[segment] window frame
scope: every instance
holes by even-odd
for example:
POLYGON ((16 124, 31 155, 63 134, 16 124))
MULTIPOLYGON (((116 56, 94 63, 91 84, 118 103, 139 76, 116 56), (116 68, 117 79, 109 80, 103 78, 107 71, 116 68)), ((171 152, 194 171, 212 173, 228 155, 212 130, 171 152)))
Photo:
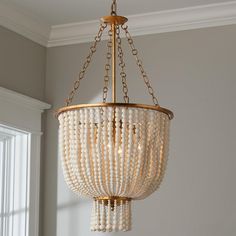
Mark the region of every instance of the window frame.
POLYGON ((35 236, 39 236, 39 222, 40 184, 40 168, 41 146, 41 137, 42 133, 41 126, 41 115, 46 109, 50 109, 51 105, 30 97, 21 94, 4 88, 0 86, 0 123, 3 125, 27 132, 30 137, 30 149, 29 153, 30 163, 30 173, 29 196, 29 220, 28 225, 29 235, 35 236))
POLYGON ((19 229, 22 235, 29 236, 28 223, 29 225, 29 183, 30 175, 29 177, 30 155, 29 157, 30 152, 29 148, 30 140, 30 133, 0 124, 0 146, 1 144, 0 153, 0 162, 1 195, 1 211, 2 217, 0 220, 1 225, 0 228, 1 233, 5 233, 7 235, 12 235, 15 230, 15 226, 19 229), (24 219, 20 219, 25 223, 22 225, 12 225, 16 223, 15 222, 19 224, 19 219, 18 217, 22 212, 24 216, 24 219), (20 192, 22 187, 18 187, 21 182, 24 186, 26 191, 24 196, 20 192), (21 198, 14 198, 15 195, 21 198), (16 180, 17 176, 20 177, 16 180), (26 233, 22 234, 22 232, 23 231, 26 233), (17 183, 14 181, 19 181, 17 183))

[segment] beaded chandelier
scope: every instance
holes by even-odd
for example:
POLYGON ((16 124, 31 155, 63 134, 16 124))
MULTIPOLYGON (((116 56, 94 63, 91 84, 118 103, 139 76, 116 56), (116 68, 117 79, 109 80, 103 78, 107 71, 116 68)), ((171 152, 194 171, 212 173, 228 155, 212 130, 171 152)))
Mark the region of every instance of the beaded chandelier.
POLYGON ((70 189, 77 194, 88 197, 93 198, 93 204, 91 220, 91 231, 127 231, 131 229, 131 201, 144 199, 157 190, 164 176, 168 154, 170 121, 173 117, 173 113, 159 105, 149 80, 129 32, 126 24, 127 18, 116 15, 116 1, 112 0, 111 15, 103 17, 98 33, 76 81, 66 101, 66 106, 58 110, 57 115, 59 122, 59 147, 64 177, 70 189), (85 73, 104 31, 108 28, 108 35, 104 82, 102 103, 71 105, 74 96, 80 85, 81 80, 85 77, 85 73), (131 48, 131 52, 135 58, 145 84, 153 101, 154 105, 148 105, 129 103, 128 91, 120 32, 123 31, 131 48), (116 68, 118 63, 120 70, 120 77, 123 88, 124 102, 119 104, 116 100, 116 68), (110 80, 112 80, 112 102, 107 102, 108 92, 110 80))

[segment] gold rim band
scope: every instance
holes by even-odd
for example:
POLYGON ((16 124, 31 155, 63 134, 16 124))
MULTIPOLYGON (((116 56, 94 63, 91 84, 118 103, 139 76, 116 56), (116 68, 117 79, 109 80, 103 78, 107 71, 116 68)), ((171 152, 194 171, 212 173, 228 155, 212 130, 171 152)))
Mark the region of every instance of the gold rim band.
POLYGON ((82 104, 69 106, 63 107, 56 111, 56 116, 58 117, 61 113, 73 110, 78 110, 82 108, 99 107, 126 107, 146 109, 154 110, 167 114, 170 120, 173 119, 174 115, 173 112, 165 108, 158 106, 149 105, 143 104, 122 103, 98 103, 96 104, 82 104))
POLYGON ((107 200, 116 201, 114 200, 119 201, 130 201, 133 199, 126 197, 112 196, 108 196, 106 197, 94 197, 94 200, 99 201, 109 201, 107 200))

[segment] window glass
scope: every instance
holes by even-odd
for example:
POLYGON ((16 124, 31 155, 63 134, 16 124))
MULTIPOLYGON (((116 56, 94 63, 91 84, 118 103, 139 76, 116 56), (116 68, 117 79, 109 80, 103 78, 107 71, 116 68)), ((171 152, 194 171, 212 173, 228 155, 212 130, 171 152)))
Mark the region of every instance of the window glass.
POLYGON ((0 235, 5 236, 28 236, 29 195, 29 159, 30 161, 29 155, 30 137, 29 133, 13 129, 14 128, 7 127, 0 124, 0 235))

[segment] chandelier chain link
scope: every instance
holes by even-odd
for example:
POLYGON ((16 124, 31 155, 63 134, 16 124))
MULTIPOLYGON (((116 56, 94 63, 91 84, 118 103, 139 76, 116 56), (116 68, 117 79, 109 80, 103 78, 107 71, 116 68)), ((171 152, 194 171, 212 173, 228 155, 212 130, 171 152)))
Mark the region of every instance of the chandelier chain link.
POLYGON ((112 1, 111 10, 111 15, 113 16, 117 15, 117 5, 116 0, 114 0, 112 1))
POLYGON ((118 24, 116 27, 117 43, 118 51, 119 65, 121 69, 120 75, 122 80, 123 91, 124 97, 123 96, 124 100, 125 103, 129 103, 128 89, 127 80, 127 76, 125 70, 124 54, 122 48, 120 34, 120 28, 118 24))
POLYGON ((95 35, 95 40, 93 44, 90 48, 90 50, 89 54, 86 58, 86 61, 85 61, 81 70, 79 73, 78 78, 74 83, 73 88, 69 94, 68 98, 66 100, 66 106, 68 106, 71 104, 74 97, 75 93, 78 89, 80 85, 80 81, 85 77, 86 70, 90 64, 92 57, 94 54, 96 52, 98 43, 101 41, 102 35, 104 31, 107 26, 107 24, 103 23, 100 26, 99 30, 96 36, 95 35))
POLYGON ((152 98, 153 102, 155 106, 159 106, 158 100, 156 96, 155 95, 154 89, 152 87, 150 81, 146 72, 144 69, 143 64, 138 55, 138 51, 135 46, 134 43, 134 42, 128 30, 128 26, 127 25, 123 25, 121 26, 125 33, 125 35, 127 39, 131 49, 132 55, 135 57, 137 66, 138 66, 144 81, 147 87, 148 91, 152 98))
POLYGON ((109 86, 109 78, 110 80, 109 72, 111 68, 112 49, 112 31, 110 30, 108 31, 109 39, 107 43, 107 51, 106 55, 107 63, 105 65, 105 72, 104 79, 103 96, 103 102, 105 103, 107 99, 109 86))

